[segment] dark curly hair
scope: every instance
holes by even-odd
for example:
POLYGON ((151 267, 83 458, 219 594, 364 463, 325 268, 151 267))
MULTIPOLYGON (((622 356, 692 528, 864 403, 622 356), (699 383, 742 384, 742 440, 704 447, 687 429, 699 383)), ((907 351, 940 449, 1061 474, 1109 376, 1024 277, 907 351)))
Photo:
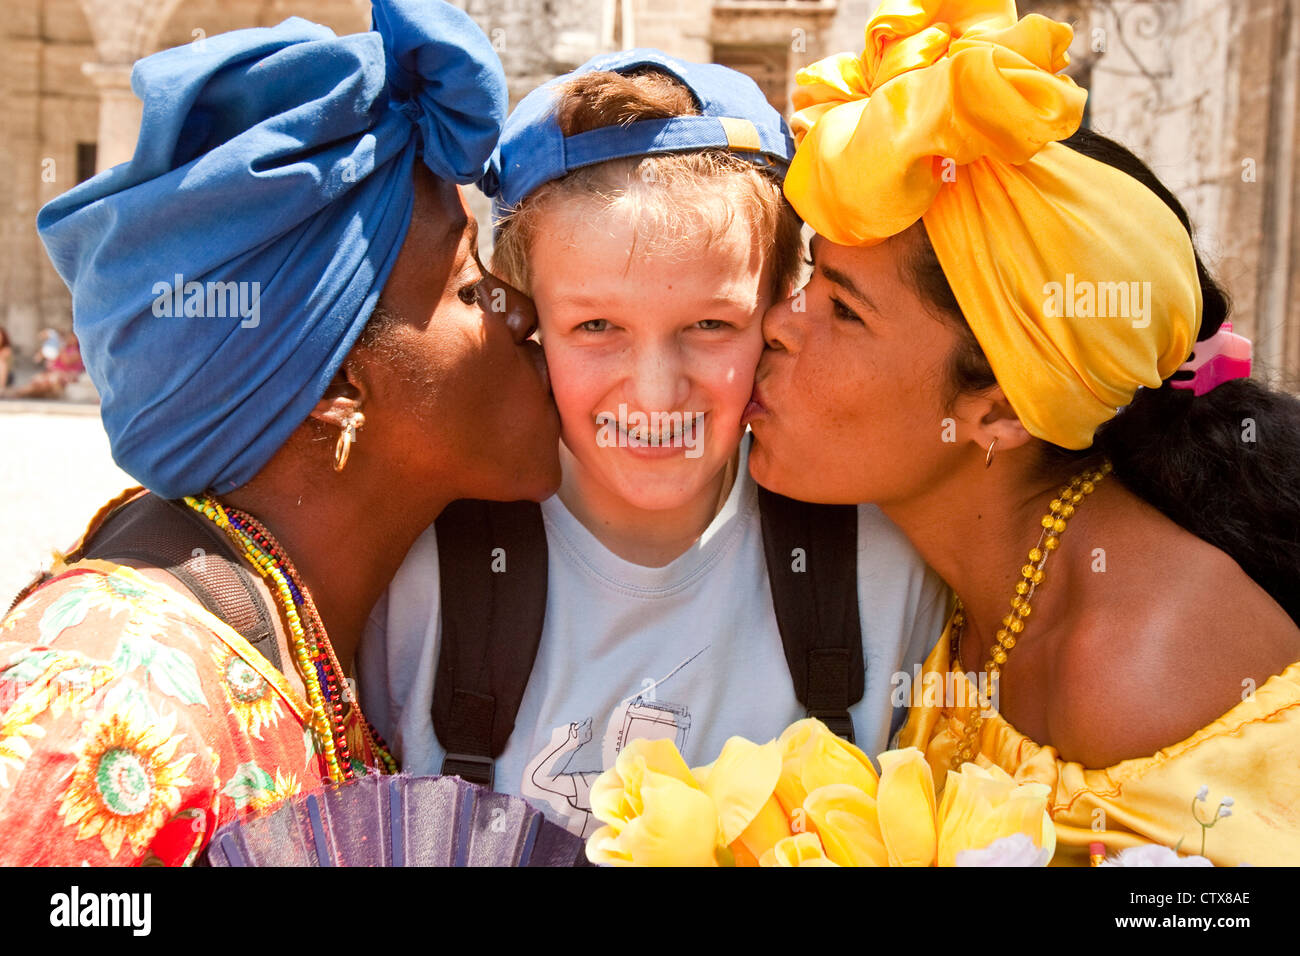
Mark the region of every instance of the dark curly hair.
MULTIPOLYGON (((1169 382, 1189 375, 1178 371, 1157 389, 1140 389, 1127 407, 1097 430, 1092 447, 1076 452, 1043 442, 1043 474, 1056 478, 1109 457, 1116 476, 1126 487, 1186 529, 1226 553, 1300 624, 1300 399, 1247 378, 1226 382, 1199 398, 1189 390, 1172 388, 1169 382)), ((920 237, 904 270, 912 285, 936 312, 952 319, 962 338, 949 360, 950 399, 996 386, 996 378, 973 332, 968 326, 925 231, 917 230, 920 237)), ((1140 159, 1121 145, 1091 130, 1081 129, 1062 144, 1132 176, 1161 198, 1191 234, 1190 220, 1181 204, 1140 159)), ((1198 342, 1216 334, 1230 313, 1230 299, 1205 268, 1198 253, 1196 262, 1203 300, 1203 316, 1198 342)))

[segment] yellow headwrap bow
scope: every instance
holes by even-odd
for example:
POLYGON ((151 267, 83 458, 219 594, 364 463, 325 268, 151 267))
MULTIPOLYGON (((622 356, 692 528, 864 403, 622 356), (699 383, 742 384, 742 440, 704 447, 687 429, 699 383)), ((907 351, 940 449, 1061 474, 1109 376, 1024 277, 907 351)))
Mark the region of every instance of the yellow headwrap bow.
POLYGON ((1014 0, 885 0, 867 26, 863 55, 842 54, 819 61, 798 73, 792 127, 799 146, 785 182, 785 195, 820 235, 842 245, 871 245, 897 234, 921 219, 953 291, 1011 406, 1031 435, 1075 450, 1091 445, 1095 429, 1131 401, 1139 386, 1157 387, 1187 359, 1200 326, 1201 298, 1191 240, 1174 213, 1137 179, 1058 144, 1078 129, 1087 93, 1063 75, 1072 29, 1035 14, 1017 20, 1014 0))

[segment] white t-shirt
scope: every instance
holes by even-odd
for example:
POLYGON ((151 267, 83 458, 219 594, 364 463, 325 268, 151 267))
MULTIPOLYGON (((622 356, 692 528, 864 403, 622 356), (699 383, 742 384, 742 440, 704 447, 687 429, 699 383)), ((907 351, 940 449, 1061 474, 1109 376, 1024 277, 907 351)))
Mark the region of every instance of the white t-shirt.
MULTIPOLYGON (((664 568, 635 565, 611 553, 554 496, 542 504, 549 554, 547 606, 542 638, 512 736, 495 765, 495 789, 527 798, 552 820, 585 837, 601 825, 590 814, 588 790, 626 741, 639 737, 671 737, 691 767, 710 763, 733 734, 763 743, 806 714, 795 695, 774 612, 763 547, 756 485, 749 475, 744 442, 736 480, 725 505, 693 547, 664 568)), ((444 755, 432 725, 431 706, 441 632, 439 562, 433 525, 416 542, 369 620, 357 661, 364 712, 396 750, 405 773, 438 774, 444 755)), ((858 745, 871 757, 884 750, 906 712, 890 704, 891 679, 923 662, 942 632, 948 591, 899 531, 875 506, 858 506, 858 594, 866 672, 864 697, 850 709, 858 745)))

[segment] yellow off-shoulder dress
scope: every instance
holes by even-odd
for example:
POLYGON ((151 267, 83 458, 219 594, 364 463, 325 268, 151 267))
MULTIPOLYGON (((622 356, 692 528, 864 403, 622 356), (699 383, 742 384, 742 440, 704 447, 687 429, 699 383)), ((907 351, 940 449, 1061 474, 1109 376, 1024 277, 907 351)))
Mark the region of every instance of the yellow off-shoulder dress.
MULTIPOLYGON (((1202 786, 1209 786, 1208 799, 1195 805, 1202 819, 1209 820, 1223 797, 1232 797, 1231 815, 1221 819, 1206 835, 1205 856, 1217 865, 1300 865, 1300 665, 1298 661, 1268 680, 1251 695, 1205 728, 1149 757, 1129 759, 1097 770, 1060 758, 1052 746, 1041 746, 1018 732, 998 714, 986 715, 981 727, 977 763, 997 765, 1021 782, 1038 782, 1050 786, 1049 811, 1058 833, 1054 865, 1087 865, 1090 842, 1104 843, 1110 856, 1127 847, 1153 843, 1179 848, 1185 854, 1199 853, 1203 831, 1192 815, 1193 800, 1202 786)), ((919 694, 898 737, 898 747, 918 746, 925 754, 940 787, 974 708, 944 705, 945 693, 919 694)), ((972 682, 950 663, 950 624, 924 665, 922 687, 942 687, 950 670, 954 701, 976 701, 972 682)))

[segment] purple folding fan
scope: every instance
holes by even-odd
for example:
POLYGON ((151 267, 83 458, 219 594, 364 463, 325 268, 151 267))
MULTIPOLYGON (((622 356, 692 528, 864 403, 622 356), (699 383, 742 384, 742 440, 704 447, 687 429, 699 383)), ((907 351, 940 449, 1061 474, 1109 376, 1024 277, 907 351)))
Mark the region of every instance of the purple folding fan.
POLYGON ((270 812, 234 821, 217 830, 208 849, 207 862, 214 867, 272 866, 530 866, 588 866, 581 838, 552 823, 521 798, 487 790, 456 777, 381 776, 371 774, 313 794, 292 798, 270 812))

